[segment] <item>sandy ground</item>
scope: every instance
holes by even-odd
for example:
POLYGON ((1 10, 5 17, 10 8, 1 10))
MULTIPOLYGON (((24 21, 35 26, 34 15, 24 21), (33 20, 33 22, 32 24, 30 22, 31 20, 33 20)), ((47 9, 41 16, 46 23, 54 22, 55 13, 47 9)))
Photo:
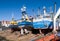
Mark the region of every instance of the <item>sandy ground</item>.
POLYGON ((26 35, 22 36, 20 36, 20 32, 17 31, 13 33, 11 33, 11 30, 7 30, 3 31, 0 31, 0 41, 31 41, 32 38, 36 37, 36 35, 30 33, 26 35))
MULTIPOLYGON (((41 37, 44 37, 44 34, 32 34, 30 31, 30 33, 26 35, 20 36, 20 32, 18 31, 16 31, 12 33, 11 32, 10 28, 9 30, 0 31, 0 41, 31 41, 33 39, 37 39, 41 37)), ((47 35, 48 35, 48 34, 47 33, 47 35)))

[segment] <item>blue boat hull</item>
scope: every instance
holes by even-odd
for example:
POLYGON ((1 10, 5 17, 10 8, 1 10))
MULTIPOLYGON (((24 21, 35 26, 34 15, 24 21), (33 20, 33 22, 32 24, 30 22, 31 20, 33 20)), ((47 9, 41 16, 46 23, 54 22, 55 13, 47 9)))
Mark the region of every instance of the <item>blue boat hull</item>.
POLYGON ((31 22, 27 21, 18 22, 18 26, 22 26, 22 27, 26 26, 30 26, 35 29, 44 29, 51 28, 51 25, 53 28, 53 22, 48 20, 42 20, 44 21, 39 21, 33 22, 35 21, 31 22))
POLYGON ((18 26, 32 26, 32 22, 26 21, 21 21, 23 22, 18 22, 18 26))
POLYGON ((53 22, 51 21, 40 21, 36 22, 33 22, 33 28, 36 29, 44 29, 51 28, 52 25, 53 27, 53 22))

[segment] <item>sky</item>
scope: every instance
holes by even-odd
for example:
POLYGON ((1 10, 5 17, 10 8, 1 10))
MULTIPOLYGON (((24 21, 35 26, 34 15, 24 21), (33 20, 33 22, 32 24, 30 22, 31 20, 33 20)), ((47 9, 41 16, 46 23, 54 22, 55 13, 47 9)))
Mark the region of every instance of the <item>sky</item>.
POLYGON ((54 9, 54 2, 56 2, 57 6, 56 7, 57 11, 60 6, 60 0, 0 0, 0 20, 5 20, 10 21, 12 18, 12 12, 14 15, 14 19, 16 20, 21 19, 22 16, 21 11, 22 6, 25 5, 27 9, 27 11, 26 11, 29 16, 31 15, 32 17, 33 15, 32 9, 34 9, 36 16, 37 14, 38 7, 40 7, 40 11, 43 12, 43 6, 45 6, 48 13, 50 9, 51 6, 53 11, 54 9))

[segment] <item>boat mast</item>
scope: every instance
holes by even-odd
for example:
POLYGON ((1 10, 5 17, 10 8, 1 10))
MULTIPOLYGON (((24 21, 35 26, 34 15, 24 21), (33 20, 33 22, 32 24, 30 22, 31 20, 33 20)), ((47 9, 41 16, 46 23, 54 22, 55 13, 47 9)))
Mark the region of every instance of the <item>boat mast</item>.
POLYGON ((52 22, 53 20, 54 16, 53 18, 53 12, 52 7, 50 7, 50 11, 52 22))
POLYGON ((32 10, 34 18, 35 20, 36 18, 36 16, 33 8, 32 10))
POLYGON ((25 20, 26 8, 24 5, 21 9, 22 15, 22 20, 25 20))
POLYGON ((28 16, 26 12, 26 7, 24 5, 21 9, 22 13, 22 19, 25 20, 29 20, 28 16))
POLYGON ((14 21, 14 14, 12 12, 12 21, 14 21))
POLYGON ((43 9, 44 11, 44 15, 46 15, 46 7, 44 5, 43 9))
POLYGON ((40 15, 40 6, 38 9, 38 13, 37 17, 40 17, 41 13, 40 15))

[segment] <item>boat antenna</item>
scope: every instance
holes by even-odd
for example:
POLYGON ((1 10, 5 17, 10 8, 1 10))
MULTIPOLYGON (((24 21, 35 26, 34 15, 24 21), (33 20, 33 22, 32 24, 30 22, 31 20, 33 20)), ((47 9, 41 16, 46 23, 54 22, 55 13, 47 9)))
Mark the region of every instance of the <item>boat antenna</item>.
POLYGON ((56 1, 54 4, 54 14, 56 14, 56 1))
POLYGON ((14 19, 14 13, 12 13, 12 22, 14 19))
POLYGON ((50 9, 50 13, 53 13, 52 8, 51 6, 50 9))
POLYGON ((35 19, 36 19, 35 13, 33 8, 32 10, 33 14, 35 19))
POLYGON ((40 6, 38 9, 38 15, 36 16, 40 16, 40 6))

